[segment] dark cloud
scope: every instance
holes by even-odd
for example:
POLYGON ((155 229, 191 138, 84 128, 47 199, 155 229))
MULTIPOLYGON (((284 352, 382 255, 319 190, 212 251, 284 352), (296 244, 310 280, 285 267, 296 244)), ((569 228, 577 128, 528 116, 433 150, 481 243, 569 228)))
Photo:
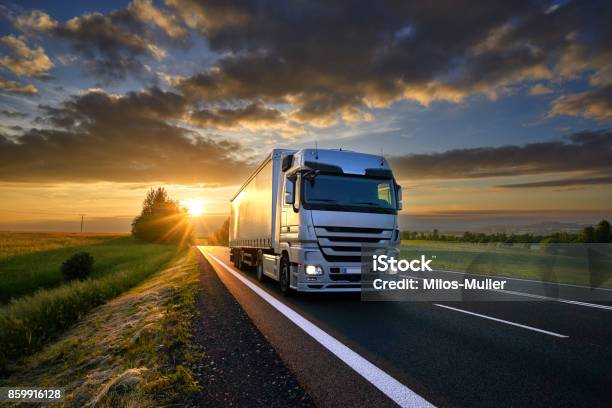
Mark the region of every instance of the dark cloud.
POLYGON ((162 45, 164 39, 157 35, 159 31, 172 40, 180 40, 186 36, 186 31, 173 15, 154 6, 150 0, 133 0, 127 8, 114 10, 106 14, 96 12, 74 17, 63 23, 57 21, 39 9, 14 18, 14 25, 25 32, 33 31, 69 41, 74 45, 75 50, 85 58, 84 68, 97 77, 105 79, 122 79, 129 73, 141 74, 146 71, 146 66, 139 57, 146 56, 160 60, 166 57, 166 52, 162 45))
POLYGON ((570 178, 550 180, 535 182, 507 184, 495 186, 499 188, 531 188, 554 187, 573 187, 591 185, 607 185, 612 184, 612 176, 602 176, 600 177, 592 177, 570 178))
POLYGON ((201 127, 228 130, 245 130, 249 131, 266 130, 274 130, 285 136, 290 137, 303 132, 303 128, 290 120, 285 113, 277 109, 268 107, 261 102, 255 102, 242 107, 232 109, 224 108, 209 108, 198 110, 192 113, 189 119, 189 122, 201 127))
POLYGON ((484 93, 493 98, 521 82, 561 77, 568 78, 576 73, 606 69, 612 66, 609 25, 611 10, 609 1, 567 2, 551 9, 547 3, 538 1, 416 2, 379 1, 366 3, 313 1, 297 4, 280 1, 171 0, 167 1, 191 28, 201 31, 208 39, 212 49, 225 54, 216 67, 176 82, 185 93, 210 100, 260 99, 266 102, 288 102, 296 108, 293 116, 296 120, 329 123, 341 118, 358 118, 364 107, 381 107, 400 99, 411 99, 427 104, 435 100, 459 101, 474 93, 484 93))
POLYGON ((191 120, 199 125, 206 127, 233 128, 241 126, 259 125, 270 126, 284 121, 282 112, 276 109, 270 108, 266 108, 262 103, 252 103, 242 108, 232 109, 205 109, 194 112, 191 117, 191 120))
POLYGON ((568 172, 587 172, 609 174, 612 169, 612 130, 595 132, 583 132, 574 134, 565 141, 556 141, 526 144, 519 146, 507 146, 483 148, 457 149, 438 153, 418 154, 390 158, 394 170, 400 179, 435 179, 472 178, 510 176, 568 172))
POLYGON ((203 136, 174 124, 186 111, 186 105, 181 95, 154 88, 143 92, 132 92, 122 96, 116 96, 99 91, 91 92, 71 99, 58 108, 41 107, 47 113, 45 120, 55 127, 50 129, 31 129, 15 138, 0 134, 0 179, 4 181, 110 181, 141 182, 158 181, 182 183, 226 183, 239 181, 249 166, 237 156, 246 152, 239 144, 216 137, 203 136))

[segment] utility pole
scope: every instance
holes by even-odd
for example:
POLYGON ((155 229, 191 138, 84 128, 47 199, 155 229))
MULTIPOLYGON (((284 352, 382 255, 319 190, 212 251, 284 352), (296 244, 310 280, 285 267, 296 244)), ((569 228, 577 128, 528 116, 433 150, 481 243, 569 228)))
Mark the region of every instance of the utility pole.
POLYGON ((83 232, 84 218, 84 216, 87 214, 79 214, 81 217, 80 231, 81 233, 83 232))

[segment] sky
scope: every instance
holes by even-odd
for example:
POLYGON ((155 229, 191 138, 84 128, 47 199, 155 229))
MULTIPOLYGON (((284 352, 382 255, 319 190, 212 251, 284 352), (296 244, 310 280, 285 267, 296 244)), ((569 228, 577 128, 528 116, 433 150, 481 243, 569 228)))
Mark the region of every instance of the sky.
POLYGON ((591 223, 612 215, 612 4, 608 1, 476 1, 408 2, 195 0, 133 1, 0 1, 0 229, 33 230, 75 230, 83 213, 89 231, 127 231, 149 187, 164 186, 178 200, 203 200, 206 214, 200 221, 204 229, 214 228, 229 212, 229 200, 240 184, 273 147, 341 148, 386 156, 404 190, 403 226, 410 228, 462 228, 489 223, 560 221, 591 223))

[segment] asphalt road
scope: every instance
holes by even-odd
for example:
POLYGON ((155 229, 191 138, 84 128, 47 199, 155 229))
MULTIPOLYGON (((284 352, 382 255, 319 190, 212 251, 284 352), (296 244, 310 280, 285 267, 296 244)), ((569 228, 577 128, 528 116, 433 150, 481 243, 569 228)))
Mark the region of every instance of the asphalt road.
MULTIPOLYGON (((275 282, 258 283, 251 272, 237 272, 230 262, 228 248, 200 247, 220 278, 319 406, 377 406, 394 405, 393 400, 403 405, 421 405, 483 407, 578 407, 612 407, 612 308, 609 302, 577 303, 558 301, 458 302, 362 302, 360 296, 331 294, 303 295, 286 298, 281 295, 275 282)), ((540 284, 514 282, 513 290, 539 294, 540 284)))

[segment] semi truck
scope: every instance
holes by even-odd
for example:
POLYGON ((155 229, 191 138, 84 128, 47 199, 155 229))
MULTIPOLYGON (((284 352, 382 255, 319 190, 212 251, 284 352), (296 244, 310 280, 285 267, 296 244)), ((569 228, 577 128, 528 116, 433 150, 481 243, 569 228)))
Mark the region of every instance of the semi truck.
POLYGON ((278 281, 283 294, 297 292, 347 292, 361 290, 362 260, 362 248, 373 246, 396 249, 400 239, 397 214, 402 207, 402 192, 386 159, 380 156, 343 150, 316 149, 274 149, 244 183, 231 200, 229 242, 231 262, 240 270, 254 269, 258 280, 270 279, 278 281))

